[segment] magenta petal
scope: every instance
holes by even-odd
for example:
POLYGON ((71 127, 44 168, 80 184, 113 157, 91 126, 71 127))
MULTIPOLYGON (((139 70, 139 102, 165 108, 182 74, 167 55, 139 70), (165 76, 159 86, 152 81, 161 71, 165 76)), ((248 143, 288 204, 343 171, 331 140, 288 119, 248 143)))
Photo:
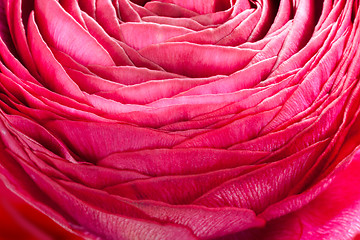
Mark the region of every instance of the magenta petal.
POLYGON ((187 43, 167 43, 163 44, 152 45, 139 51, 141 54, 151 60, 157 63, 165 69, 171 72, 194 77, 201 77, 222 74, 230 74, 246 66, 257 52, 250 49, 242 49, 227 47, 217 47, 210 45, 199 45, 187 43), (218 56, 217 58, 213 58, 212 56, 218 56), (167 54, 171 51, 171 55, 167 54), (192 70, 196 68, 196 72, 192 70))
POLYGON ((96 162, 99 166, 103 166, 111 168, 122 169, 136 170, 142 173, 153 176, 176 175, 203 173, 210 171, 214 171, 219 169, 235 167, 253 163, 265 156, 266 156, 267 152, 245 151, 238 151, 216 150, 204 148, 195 148, 191 149, 166 149, 144 150, 139 151, 118 153, 112 154, 96 162))
POLYGON ((34 56, 39 56, 38 60, 36 63, 39 72, 43 78, 43 84, 63 94, 74 97, 82 101, 86 101, 84 96, 78 87, 68 76, 60 64, 56 60, 48 47, 41 37, 41 36, 35 22, 33 13, 31 16, 29 22, 29 43, 31 51, 34 56))
POLYGON ((140 16, 132 7, 128 0, 117 0, 119 8, 120 16, 121 19, 125 21, 132 22, 140 22, 140 16))
POLYGON ((314 18, 314 3, 311 1, 303 1, 299 3, 299 6, 295 14, 294 19, 293 26, 284 44, 283 49, 279 54, 278 64, 282 63, 283 61, 287 59, 307 42, 310 37, 312 33, 312 29, 314 18))
MULTIPOLYGON (((222 40, 232 33, 233 31, 241 25, 242 27, 247 18, 252 14, 253 10, 247 10, 237 15, 237 16, 221 25, 214 27, 214 26, 206 28, 196 32, 191 32, 178 36, 171 37, 168 41, 171 42, 188 42, 200 44, 226 45, 230 45, 232 46, 237 44, 226 43, 228 42, 223 43, 222 40)), ((239 42, 241 42, 241 38, 240 40, 239 42)))
POLYGON ((68 54, 80 63, 87 65, 91 64, 104 65, 115 65, 110 56, 89 33, 88 33, 67 13, 66 13, 56 1, 37 0, 35 6, 35 16, 41 32, 45 41, 49 44, 68 54))
POLYGON ((185 93, 179 95, 193 95, 210 94, 227 93, 239 91, 239 90, 256 86, 259 82, 269 74, 272 67, 276 60, 275 58, 271 58, 273 59, 268 59, 261 62, 257 64, 252 65, 229 76, 213 82, 208 84, 193 88, 185 93))
POLYGON ((141 200, 146 199, 158 201, 176 205, 181 204, 181 205, 188 204, 192 202, 204 194, 217 187, 223 183, 232 179, 246 174, 259 168, 259 166, 242 166, 229 169, 225 169, 213 171, 201 174, 173 176, 163 176, 137 180, 128 183, 120 184, 103 189, 109 193, 136 200, 136 199, 141 200), (188 189, 188 191, 182 191, 182 189, 188 189))
POLYGON ((163 225, 153 222, 137 219, 133 219, 123 216, 97 210, 90 205, 80 200, 44 175, 41 174, 31 167, 24 165, 25 169, 29 172, 33 174, 33 177, 39 187, 45 192, 50 193, 54 202, 63 206, 64 210, 70 214, 77 222, 81 224, 93 233, 105 237, 113 239, 117 239, 121 238, 130 239, 136 236, 138 237, 145 238, 154 236, 175 239, 195 239, 190 231, 184 228, 170 225, 171 224, 163 225), (102 219, 101 223, 94 228, 94 222, 97 222, 99 218, 102 219), (147 230, 143 231, 140 231, 139 226, 147 230), (87 216, 85 218, 81 216, 87 216))
POLYGON ((294 182, 298 181, 306 172, 313 163, 324 148, 326 141, 324 141, 311 146, 306 149, 277 162, 264 166, 259 169, 234 179, 221 185, 194 201, 194 204, 202 205, 210 207, 230 206, 237 207, 246 207, 251 209, 258 213, 264 210, 270 205, 286 197, 294 182), (229 191, 234 192, 230 196, 225 193, 229 191), (256 191, 256 189, 261 189, 261 191, 256 191))
POLYGON ((81 15, 81 10, 79 4, 79 2, 75 0, 61 0, 60 4, 64 9, 66 11, 84 28, 86 28, 84 20, 81 15))
POLYGON ((156 23, 161 24, 169 25, 173 26, 182 27, 192 30, 197 31, 205 29, 206 28, 197 22, 191 19, 183 18, 172 18, 168 17, 152 16, 147 16, 142 18, 143 21, 148 22, 156 23))
POLYGON ((192 32, 192 31, 184 28, 150 23, 124 23, 119 27, 120 33, 121 31, 123 37, 123 41, 133 48, 138 50, 143 48, 149 45, 154 44, 165 42, 167 40, 174 37, 179 36, 192 32), (154 32, 158 33, 156 35, 152 34, 154 32))
POLYGON ((123 124, 119 124, 82 122, 62 120, 55 121, 49 122, 45 126, 66 142, 69 147, 79 154, 85 157, 89 160, 96 161, 96 159, 105 157, 110 154, 115 152, 133 150, 148 148, 170 147, 184 139, 184 137, 158 132, 154 130, 123 124), (104 142, 101 143, 105 148, 100 151, 95 146, 99 144, 99 140, 104 142), (74 136, 78 136, 82 135, 81 140, 77 139, 75 142, 74 136))
POLYGON ((119 40, 123 37, 119 31, 120 30, 120 26, 115 9, 113 8, 112 1, 108 0, 97 0, 96 3, 96 19, 97 21, 109 35, 119 40))
POLYGON ((237 119, 230 123, 222 127, 215 130, 200 134, 191 139, 187 140, 176 146, 177 148, 200 147, 225 148, 236 143, 242 142, 250 139, 258 135, 262 128, 267 125, 270 121, 280 109, 280 107, 278 107, 269 111, 265 111, 257 114, 247 116, 243 118, 237 119), (224 136, 228 136, 228 138, 224 140, 224 136))
MULTIPOLYGON (((344 237, 351 240, 359 231, 356 226, 358 222, 358 200, 359 192, 355 186, 359 179, 357 172, 359 164, 359 156, 358 151, 352 153, 346 161, 337 170, 336 174, 327 178, 327 182, 321 183, 316 187, 306 192, 302 196, 297 199, 294 197, 287 202, 280 203, 264 212, 263 216, 268 217, 274 214, 278 215, 280 213, 296 206, 298 210, 292 213, 276 219, 269 221, 269 225, 262 233, 263 239, 281 239, 284 235, 284 239, 289 239, 285 237, 296 233, 296 238, 310 239, 314 238, 337 239, 344 237), (328 231, 324 229, 339 229, 336 231, 328 231), (279 231, 272 231, 277 228, 279 231), (303 206, 301 209, 298 205, 303 206), (348 184, 350 182, 354 184, 348 184), (331 184, 327 187, 325 186, 331 184)), ((252 240, 257 238, 248 238, 252 240)))
POLYGON ((198 238, 213 238, 220 237, 226 234, 236 233, 245 229, 263 226, 264 223, 262 219, 256 217, 252 211, 245 209, 227 208, 215 209, 192 205, 188 206, 172 206, 156 203, 143 201, 133 204, 147 213, 162 220, 170 221, 179 224, 184 225, 191 229, 198 238), (166 214, 166 218, 162 217, 166 214))
POLYGON ((127 85, 132 85, 141 83, 153 80, 160 80, 167 79, 182 78, 181 75, 174 74, 162 71, 150 70, 146 68, 143 68, 128 66, 106 67, 100 66, 92 66, 88 68, 98 76, 111 81, 122 84, 127 85))
POLYGON ((105 50, 109 53, 116 65, 134 65, 133 63, 125 51, 116 41, 106 34, 106 33, 94 20, 84 13, 83 12, 82 16, 89 31, 92 35, 102 46, 105 50))
POLYGON ((2 58, 3 63, 15 74, 19 77, 26 80, 34 83, 38 83, 38 82, 21 63, 18 59, 16 59, 14 55, 7 48, 5 44, 1 38, 0 41, 0 55, 2 58))
MULTIPOLYGON (((177 5, 173 4, 164 3, 156 1, 150 1, 145 4, 145 8, 157 15, 161 16, 178 17, 193 17, 199 15, 195 12, 177 5)), ((120 0, 123 1, 125 0, 120 0)))
POLYGON ((273 23, 270 28, 267 34, 270 34, 274 32, 279 29, 288 22, 291 16, 291 2, 288 0, 281 0, 279 4, 279 8, 276 16, 273 23))
POLYGON ((94 18, 96 18, 95 12, 96 10, 96 0, 79 0, 78 3, 81 10, 85 12, 90 16, 94 18))
POLYGON ((10 32, 14 40, 14 43, 21 55, 21 59, 25 64, 31 74, 37 77, 37 72, 35 66, 33 58, 31 56, 30 50, 26 38, 24 25, 22 23, 22 17, 21 10, 22 0, 17 0, 15 1, 11 1, 7 3, 7 14, 10 32))

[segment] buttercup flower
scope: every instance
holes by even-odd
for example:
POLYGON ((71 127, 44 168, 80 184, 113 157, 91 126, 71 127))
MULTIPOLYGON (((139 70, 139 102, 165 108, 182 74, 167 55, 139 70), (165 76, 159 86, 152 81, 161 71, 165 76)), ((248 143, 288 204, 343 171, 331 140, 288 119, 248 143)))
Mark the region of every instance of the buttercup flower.
POLYGON ((193 0, 0 0, 0 179, 7 188, 68 231, 85 239, 310 239, 351 239, 360 232, 360 82, 360 9, 358 0, 211 0, 207 1, 193 0))

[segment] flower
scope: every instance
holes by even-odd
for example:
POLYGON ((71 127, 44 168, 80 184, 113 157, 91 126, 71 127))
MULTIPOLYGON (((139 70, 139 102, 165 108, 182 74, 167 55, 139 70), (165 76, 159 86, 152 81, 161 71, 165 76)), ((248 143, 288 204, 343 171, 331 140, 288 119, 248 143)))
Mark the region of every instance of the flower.
POLYGON ((0 178, 10 190, 67 230, 83 238, 96 239, 350 239, 359 232, 360 177, 357 173, 360 168, 359 131, 360 25, 359 0, 320 1, 310 0, 198 1, 161 0, 157 1, 101 0, 0 0, 0 178))

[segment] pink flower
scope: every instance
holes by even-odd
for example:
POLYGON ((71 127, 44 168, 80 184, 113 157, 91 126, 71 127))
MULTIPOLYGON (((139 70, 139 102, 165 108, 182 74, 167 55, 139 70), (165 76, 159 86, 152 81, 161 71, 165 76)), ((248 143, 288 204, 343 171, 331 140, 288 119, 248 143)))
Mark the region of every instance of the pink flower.
POLYGON ((88 239, 352 239, 360 230, 360 174, 360 106, 360 25, 359 0, 320 1, 312 0, 253 0, 218 0, 214 1, 164 0, 150 1, 132 0, 0 0, 0 179, 10 190, 70 232, 88 239))

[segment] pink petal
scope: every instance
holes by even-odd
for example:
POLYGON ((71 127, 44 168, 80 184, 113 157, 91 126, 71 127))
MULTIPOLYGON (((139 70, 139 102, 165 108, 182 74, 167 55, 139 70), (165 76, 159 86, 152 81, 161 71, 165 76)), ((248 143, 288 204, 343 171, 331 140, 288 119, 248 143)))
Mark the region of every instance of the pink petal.
POLYGON ((35 14, 38 25, 44 39, 47 43, 70 55, 78 62, 85 65, 93 64, 102 65, 115 65, 110 56, 89 33, 84 30, 70 15, 63 10, 59 4, 55 1, 35 0, 35 14), (68 33, 74 33, 69 35, 68 33))

